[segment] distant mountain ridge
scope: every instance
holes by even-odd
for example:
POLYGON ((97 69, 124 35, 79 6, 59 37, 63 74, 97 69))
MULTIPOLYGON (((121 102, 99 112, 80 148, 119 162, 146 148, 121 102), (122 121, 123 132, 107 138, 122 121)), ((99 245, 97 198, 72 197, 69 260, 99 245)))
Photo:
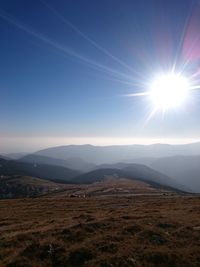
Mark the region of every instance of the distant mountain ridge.
POLYGON ((8 159, 17 160, 25 156, 26 155, 30 154, 25 152, 24 152, 21 152, 17 153, 9 153, 4 155, 3 157, 4 157, 8 159))
POLYGON ((150 145, 126 145, 104 146, 80 145, 73 145, 54 147, 45 149, 38 151, 33 154, 55 158, 65 160, 72 158, 80 158, 85 161, 90 163, 97 164, 123 162, 140 158, 157 157, 163 157, 181 155, 200 155, 200 142, 196 143, 181 145, 156 144, 150 145))

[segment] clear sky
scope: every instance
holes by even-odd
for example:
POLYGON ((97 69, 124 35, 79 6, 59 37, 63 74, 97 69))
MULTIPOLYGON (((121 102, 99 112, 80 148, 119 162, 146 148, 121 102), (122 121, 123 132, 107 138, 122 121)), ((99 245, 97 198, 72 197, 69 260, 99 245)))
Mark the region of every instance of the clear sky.
POLYGON ((177 142, 200 139, 200 94, 198 90, 194 91, 184 105, 175 110, 169 110, 166 114, 158 113, 149 119, 153 105, 144 97, 128 97, 127 95, 142 92, 148 90, 148 84, 156 73, 171 70, 175 62, 177 71, 184 66, 184 73, 189 74, 194 73, 198 79, 200 52, 200 1, 196 0, 88 0, 0 0, 0 142, 3 153, 7 150, 24 151, 58 144, 79 143, 111 144, 130 143, 148 143, 159 141, 177 140, 177 142))

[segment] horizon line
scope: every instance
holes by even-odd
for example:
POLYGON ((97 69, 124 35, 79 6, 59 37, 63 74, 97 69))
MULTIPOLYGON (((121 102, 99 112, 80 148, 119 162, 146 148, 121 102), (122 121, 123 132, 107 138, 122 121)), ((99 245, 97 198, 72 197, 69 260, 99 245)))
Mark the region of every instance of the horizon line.
POLYGON ((1 149, 0 154, 17 153, 33 153, 37 151, 45 149, 54 147, 67 146, 78 146, 78 145, 82 146, 87 145, 103 147, 110 146, 122 146, 141 145, 145 146, 156 145, 185 145, 194 144, 200 142, 200 139, 196 138, 136 138, 100 137, 102 138, 96 137, 37 137, 0 137, 0 141, 1 149))

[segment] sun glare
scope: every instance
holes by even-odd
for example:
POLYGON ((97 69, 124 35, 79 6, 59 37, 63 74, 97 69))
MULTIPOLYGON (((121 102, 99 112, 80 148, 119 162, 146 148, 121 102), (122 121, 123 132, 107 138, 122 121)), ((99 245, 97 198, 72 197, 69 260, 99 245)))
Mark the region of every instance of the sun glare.
POLYGON ((153 81, 150 87, 150 91, 149 95, 152 102, 155 107, 156 110, 160 110, 165 111, 171 108, 174 108, 179 106, 184 103, 188 95, 189 87, 189 82, 186 77, 183 76, 179 74, 169 73, 170 74, 165 74, 158 77, 153 81))

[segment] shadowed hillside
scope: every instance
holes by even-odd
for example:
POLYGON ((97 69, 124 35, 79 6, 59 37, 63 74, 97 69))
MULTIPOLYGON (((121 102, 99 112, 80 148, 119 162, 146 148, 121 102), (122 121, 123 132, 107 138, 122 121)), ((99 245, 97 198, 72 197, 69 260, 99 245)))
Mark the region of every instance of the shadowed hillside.
POLYGON ((41 164, 37 164, 25 163, 23 162, 10 160, 0 159, 0 175, 5 175, 9 176, 14 175, 28 176, 35 177, 58 182, 66 182, 76 176, 80 174, 80 172, 75 170, 73 170, 59 166, 41 164))
MULTIPOLYGON (((90 184, 96 182, 103 181, 106 177, 111 176, 116 178, 114 179, 122 178, 126 178, 132 180, 138 180, 146 182, 153 184, 158 187, 163 188, 165 187, 172 190, 183 190, 182 186, 177 184, 167 176, 152 169, 143 165, 137 164, 129 164, 131 165, 125 167, 125 168, 120 169, 114 168, 108 168, 109 165, 107 165, 107 169, 99 169, 86 173, 80 175, 72 179, 73 184, 74 183, 85 184, 90 184)), ((124 167, 124 165, 120 165, 122 166, 124 167)), ((119 164, 116 165, 119 166, 119 164)))
POLYGON ((30 154, 20 158, 20 160, 18 161, 25 162, 35 164, 43 164, 59 166, 76 170, 83 171, 87 171, 91 170, 95 166, 94 164, 85 162, 83 159, 79 158, 69 158, 66 160, 65 160, 44 156, 39 155, 35 154, 30 154))

